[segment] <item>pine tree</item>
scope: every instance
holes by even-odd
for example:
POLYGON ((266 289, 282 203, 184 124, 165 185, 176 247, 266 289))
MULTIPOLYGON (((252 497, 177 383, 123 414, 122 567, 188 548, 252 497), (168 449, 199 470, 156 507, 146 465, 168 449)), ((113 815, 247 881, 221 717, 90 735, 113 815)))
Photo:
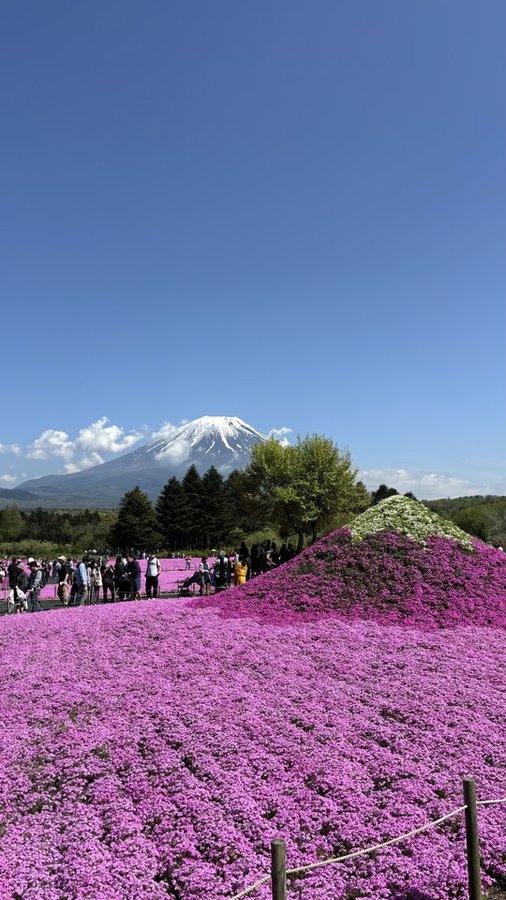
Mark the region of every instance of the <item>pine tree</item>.
POLYGON ((157 540, 156 518, 153 506, 147 495, 137 486, 130 491, 125 493, 120 504, 117 521, 111 532, 111 542, 115 547, 125 549, 149 550, 157 540))
POLYGON ((229 525, 227 511, 227 499, 223 477, 215 467, 210 467, 202 478, 202 517, 203 547, 207 548, 220 546, 226 537, 229 525))
POLYGON ((182 484, 185 502, 184 507, 183 518, 181 524, 185 535, 186 545, 188 549, 193 549, 197 547, 202 547, 202 478, 193 464, 188 470, 183 479, 182 484))
POLYGON ((185 495, 180 481, 174 476, 164 486, 156 502, 156 512, 158 529, 162 537, 165 548, 174 551, 184 548, 183 535, 183 524, 185 505, 185 495))

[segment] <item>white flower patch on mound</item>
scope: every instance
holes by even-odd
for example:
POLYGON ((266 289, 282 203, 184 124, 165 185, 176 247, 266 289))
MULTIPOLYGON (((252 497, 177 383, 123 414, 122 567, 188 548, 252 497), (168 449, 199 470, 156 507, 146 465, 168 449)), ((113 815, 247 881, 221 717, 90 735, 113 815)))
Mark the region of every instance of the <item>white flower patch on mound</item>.
POLYGON ((473 546, 471 537, 450 521, 443 519, 419 502, 401 495, 393 495, 380 502, 355 518, 349 526, 352 533, 352 542, 357 543, 370 534, 383 531, 393 531, 404 535, 421 544, 425 544, 427 537, 436 536, 451 539, 472 550, 473 546))

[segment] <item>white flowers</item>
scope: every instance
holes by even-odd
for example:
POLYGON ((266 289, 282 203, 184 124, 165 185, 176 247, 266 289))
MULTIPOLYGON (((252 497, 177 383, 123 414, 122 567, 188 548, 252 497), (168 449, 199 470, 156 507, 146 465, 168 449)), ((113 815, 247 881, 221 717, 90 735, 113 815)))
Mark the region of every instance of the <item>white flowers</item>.
POLYGON ((452 539, 469 549, 473 549, 472 538, 452 522, 444 519, 432 512, 421 503, 401 495, 395 495, 385 499, 377 505, 370 508, 353 520, 349 527, 352 533, 352 539, 355 544, 369 534, 382 531, 393 531, 404 535, 419 543, 424 544, 429 535, 452 539))

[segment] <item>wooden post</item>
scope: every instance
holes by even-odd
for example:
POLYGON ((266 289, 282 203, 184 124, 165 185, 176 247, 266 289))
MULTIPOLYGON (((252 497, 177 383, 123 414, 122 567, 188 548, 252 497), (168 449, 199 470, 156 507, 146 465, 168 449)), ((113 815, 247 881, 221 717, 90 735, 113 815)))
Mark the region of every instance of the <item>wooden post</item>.
POLYGON ((278 839, 271 842, 271 872, 272 894, 272 900, 286 900, 287 895, 286 890, 286 846, 283 840, 278 839))
POLYGON ((480 856, 477 815, 476 794, 476 787, 474 779, 470 778, 464 778, 463 782, 464 800, 466 807, 465 813, 466 829, 467 862, 468 866, 469 900, 482 900, 480 873, 480 856))

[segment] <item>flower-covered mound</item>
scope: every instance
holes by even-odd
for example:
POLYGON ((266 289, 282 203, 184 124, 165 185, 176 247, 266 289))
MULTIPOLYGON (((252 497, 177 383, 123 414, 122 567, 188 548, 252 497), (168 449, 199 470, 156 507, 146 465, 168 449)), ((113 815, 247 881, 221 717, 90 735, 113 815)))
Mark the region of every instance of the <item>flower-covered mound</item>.
MULTIPOLYGON (((3 685, 0 695, 0 799, 2 838, 0 845, 0 900, 162 900, 224 900, 268 872, 270 839, 284 836, 291 867, 388 840, 462 805, 461 777, 475 776, 479 799, 505 797, 505 634, 498 629, 471 627, 428 631, 333 619, 280 626, 219 616, 213 608, 197 609, 188 602, 164 600, 4 618, 0 623, 3 685)), ((382 900, 452 900, 466 896, 464 823, 462 815, 413 839, 352 862, 325 868, 290 880, 289 897, 298 900, 371 898, 382 900)), ((479 824, 485 880, 506 883, 506 805, 480 807, 479 824)), ((267 900, 270 888, 266 884, 251 897, 267 900)))
POLYGON ((431 628, 471 624, 498 627, 506 627, 506 554, 477 541, 472 552, 446 537, 428 536, 424 545, 402 534, 384 531, 367 535, 355 544, 348 529, 339 529, 284 565, 212 600, 229 617, 252 617, 259 621, 282 624, 288 621, 310 621, 329 616, 347 621, 365 619, 383 623, 431 628))
POLYGON ((423 544, 428 538, 437 536, 455 540, 471 551, 473 546, 471 537, 452 522, 444 519, 417 501, 401 495, 393 495, 368 509, 354 519, 349 527, 352 533, 354 542, 361 540, 367 535, 384 531, 396 532, 423 544))

